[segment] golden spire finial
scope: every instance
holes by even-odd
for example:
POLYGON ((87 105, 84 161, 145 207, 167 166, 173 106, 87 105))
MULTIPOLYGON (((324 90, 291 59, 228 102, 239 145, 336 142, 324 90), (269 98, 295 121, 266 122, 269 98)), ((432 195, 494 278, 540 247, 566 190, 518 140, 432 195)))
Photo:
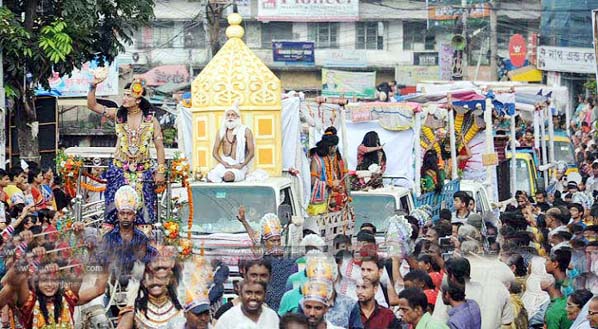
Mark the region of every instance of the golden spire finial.
POLYGON ((229 39, 234 38, 239 38, 239 39, 243 38, 244 34, 244 30, 242 26, 240 25, 242 21, 242 18, 240 14, 236 13, 232 13, 227 18, 229 25, 226 30, 226 35, 229 39))

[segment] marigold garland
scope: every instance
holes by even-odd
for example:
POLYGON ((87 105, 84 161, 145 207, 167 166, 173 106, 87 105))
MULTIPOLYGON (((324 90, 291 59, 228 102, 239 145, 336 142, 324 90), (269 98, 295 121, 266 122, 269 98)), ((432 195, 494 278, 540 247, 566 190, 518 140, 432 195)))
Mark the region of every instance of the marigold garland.
POLYGON ((81 184, 82 189, 83 188, 91 192, 105 192, 106 190, 106 186, 94 186, 90 184, 83 182, 81 184))
POLYGON ((63 177, 65 185, 65 189, 67 193, 70 197, 75 197, 76 193, 76 182, 79 175, 79 171, 83 166, 83 162, 81 158, 70 155, 71 156, 67 155, 63 152, 58 152, 56 159, 56 167, 57 171, 61 177, 63 177))
MULTIPOLYGON (((167 172, 167 177, 169 177, 172 182, 180 182, 182 186, 186 189, 188 199, 189 215, 187 219, 187 239, 179 238, 180 226, 181 218, 171 218, 166 221, 163 226, 167 242, 172 245, 176 245, 180 257, 185 258, 191 255, 193 244, 191 240, 191 230, 193 221, 194 212, 191 185, 187 182, 190 174, 190 165, 187 159, 181 156, 177 153, 171 162, 167 172)), ((156 193, 163 193, 166 187, 163 185, 156 188, 156 193)))

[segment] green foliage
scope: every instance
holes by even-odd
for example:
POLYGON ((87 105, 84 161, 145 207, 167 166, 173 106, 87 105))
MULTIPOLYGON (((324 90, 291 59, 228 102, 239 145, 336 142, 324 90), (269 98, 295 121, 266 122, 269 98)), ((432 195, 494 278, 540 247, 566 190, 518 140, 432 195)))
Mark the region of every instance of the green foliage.
POLYGON ((164 128, 162 131, 163 136, 164 140, 164 144, 167 146, 172 146, 174 143, 177 136, 177 131, 175 128, 169 127, 171 128, 164 128))
POLYGON ((597 81, 595 80, 590 80, 583 84, 585 89, 587 89, 591 94, 595 95, 597 91, 597 81))
POLYGON ((72 39, 68 34, 64 32, 66 25, 63 21, 59 20, 41 28, 41 31, 39 41, 39 45, 46 55, 51 61, 53 63, 57 63, 66 60, 66 56, 70 54, 72 50, 72 39))
POLYGON ((153 17, 154 0, 30 0, 26 1, 4 1, 4 6, 0 8, 0 46, 3 50, 7 97, 21 97, 23 92, 31 94, 31 88, 39 84, 49 89, 48 80, 55 72, 60 75, 68 75, 76 68, 80 68, 86 62, 93 59, 112 62, 117 55, 124 50, 125 44, 131 44, 134 33, 141 27, 147 24, 153 17), (32 79, 31 83, 23 85, 23 75, 31 73, 32 79), (38 5, 43 1, 43 7, 38 5))

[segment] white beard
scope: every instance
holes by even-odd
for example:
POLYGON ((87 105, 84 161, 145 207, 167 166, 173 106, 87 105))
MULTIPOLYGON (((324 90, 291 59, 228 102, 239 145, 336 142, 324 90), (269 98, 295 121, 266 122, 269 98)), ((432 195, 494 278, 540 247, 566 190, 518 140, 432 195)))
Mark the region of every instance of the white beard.
POLYGON ((225 124, 226 128, 229 129, 234 129, 240 126, 241 124, 240 118, 239 118, 232 121, 226 121, 225 124))

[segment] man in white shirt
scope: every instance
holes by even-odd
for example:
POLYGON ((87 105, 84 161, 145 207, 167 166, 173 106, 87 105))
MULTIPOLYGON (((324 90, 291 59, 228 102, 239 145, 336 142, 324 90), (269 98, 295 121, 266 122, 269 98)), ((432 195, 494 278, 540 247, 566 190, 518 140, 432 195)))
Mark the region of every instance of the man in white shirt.
POLYGON ((586 184, 586 192, 593 201, 594 197, 594 193, 598 195, 598 161, 594 161, 592 164, 592 175, 587 179, 586 184))
POLYGON ((279 318, 275 311, 264 305, 266 290, 266 284, 262 282, 254 282, 245 280, 240 283, 240 290, 241 304, 235 306, 221 316, 214 329, 255 329, 278 328, 279 324, 279 318))
MULTIPOLYGON (((465 283, 465 289, 466 297, 477 302, 481 309, 482 325, 482 329, 498 329, 502 326, 509 326, 514 320, 514 312, 509 293, 507 289, 502 283, 503 277, 508 276, 509 269, 506 265, 480 259, 472 266, 467 258, 455 257, 448 260, 445 265, 447 273, 444 280, 452 280, 459 283, 465 283), (474 275, 473 279, 469 279, 472 274, 474 275)), ((439 293, 434 310, 433 317, 439 320, 448 321, 448 306, 444 305, 441 294, 439 293)))

